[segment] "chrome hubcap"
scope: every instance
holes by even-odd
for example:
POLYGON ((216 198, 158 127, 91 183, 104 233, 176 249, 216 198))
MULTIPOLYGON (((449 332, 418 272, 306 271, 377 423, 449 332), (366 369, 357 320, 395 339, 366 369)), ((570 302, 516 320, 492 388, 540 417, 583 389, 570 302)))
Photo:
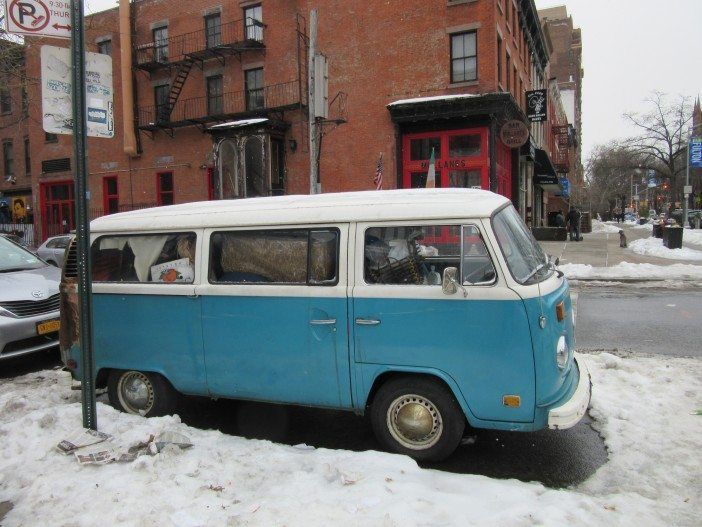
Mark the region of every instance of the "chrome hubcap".
POLYGON ((122 406, 130 413, 147 413, 153 407, 154 399, 154 392, 153 387, 146 375, 140 372, 131 371, 124 374, 120 379, 118 385, 118 395, 122 406))
POLYGON ((405 447, 414 450, 423 450, 431 447, 436 444, 442 435, 443 425, 440 413, 433 403, 424 397, 413 394, 409 394, 396 398, 387 410, 387 423, 388 429, 395 440, 405 447))

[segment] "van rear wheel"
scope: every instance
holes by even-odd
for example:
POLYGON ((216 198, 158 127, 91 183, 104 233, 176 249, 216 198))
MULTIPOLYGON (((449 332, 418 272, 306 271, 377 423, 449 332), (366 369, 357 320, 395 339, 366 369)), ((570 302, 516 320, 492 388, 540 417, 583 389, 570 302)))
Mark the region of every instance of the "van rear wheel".
POLYGON ((408 455, 420 461, 440 461, 452 454, 461 440, 465 426, 465 417, 453 394, 442 384, 431 379, 418 377, 404 377, 390 380, 381 387, 376 395, 371 408, 371 419, 374 432, 379 441, 389 450, 408 455))
POLYGON ((167 380, 158 374, 133 370, 112 370, 108 379, 108 394, 109 400, 113 407, 124 412, 148 417, 165 415, 171 413, 175 406, 176 393, 167 380))

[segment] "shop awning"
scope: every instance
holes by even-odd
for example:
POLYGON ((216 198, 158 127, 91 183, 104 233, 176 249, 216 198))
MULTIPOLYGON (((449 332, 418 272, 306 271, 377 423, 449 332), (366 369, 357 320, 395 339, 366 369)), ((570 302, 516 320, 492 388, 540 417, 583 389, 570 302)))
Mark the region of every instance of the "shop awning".
POLYGON ((537 185, 550 192, 561 192, 561 187, 559 184, 559 180, 554 167, 547 153, 542 149, 535 149, 535 174, 533 178, 534 185, 537 185))

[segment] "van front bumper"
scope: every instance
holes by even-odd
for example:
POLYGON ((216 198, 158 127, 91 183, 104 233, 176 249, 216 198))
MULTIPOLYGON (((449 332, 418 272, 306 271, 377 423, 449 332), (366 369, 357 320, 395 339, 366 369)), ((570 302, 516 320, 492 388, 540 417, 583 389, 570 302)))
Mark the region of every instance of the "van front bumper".
POLYGON ((571 398, 563 404, 548 411, 548 427, 552 429, 566 429, 575 426, 582 418, 586 412, 590 402, 591 394, 591 383, 590 374, 585 364, 580 362, 574 357, 574 366, 578 368, 579 378, 577 387, 571 398))

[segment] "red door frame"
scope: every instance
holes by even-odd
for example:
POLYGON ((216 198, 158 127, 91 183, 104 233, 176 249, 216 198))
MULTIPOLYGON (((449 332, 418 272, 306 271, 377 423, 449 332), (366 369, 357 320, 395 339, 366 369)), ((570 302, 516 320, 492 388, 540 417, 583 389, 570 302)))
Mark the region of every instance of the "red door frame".
POLYGON ((117 175, 109 175, 103 177, 102 181, 103 187, 103 215, 107 215, 110 214, 109 209, 109 204, 111 199, 117 199, 118 212, 119 210, 119 183, 117 175), (116 194, 109 194, 108 180, 114 180, 116 185, 116 194))
POLYGON ((50 236, 61 234, 66 234, 75 228, 75 213, 74 182, 71 180, 59 180, 61 181, 42 182, 39 186, 41 217, 41 226, 42 242, 50 236), (56 200, 49 197, 47 199, 47 193, 51 193, 51 187, 67 185, 69 198, 56 200), (51 208, 55 206, 57 211, 56 222, 48 222, 52 216, 51 208), (64 217, 64 206, 68 206, 68 212, 67 217, 64 217), (65 227, 63 221, 67 221, 65 227))
POLYGON ((440 139, 440 152, 435 152, 435 161, 437 186, 447 187, 449 182, 449 171, 454 170, 479 170, 481 174, 481 187, 489 190, 489 153, 488 136, 489 130, 486 126, 455 130, 439 130, 428 132, 404 134, 402 138, 402 188, 411 188, 411 173, 416 172, 426 172, 428 168, 428 160, 410 160, 410 141, 414 139, 422 139, 434 137, 440 139), (461 135, 480 135, 480 154, 472 156, 449 158, 449 137, 461 135))

